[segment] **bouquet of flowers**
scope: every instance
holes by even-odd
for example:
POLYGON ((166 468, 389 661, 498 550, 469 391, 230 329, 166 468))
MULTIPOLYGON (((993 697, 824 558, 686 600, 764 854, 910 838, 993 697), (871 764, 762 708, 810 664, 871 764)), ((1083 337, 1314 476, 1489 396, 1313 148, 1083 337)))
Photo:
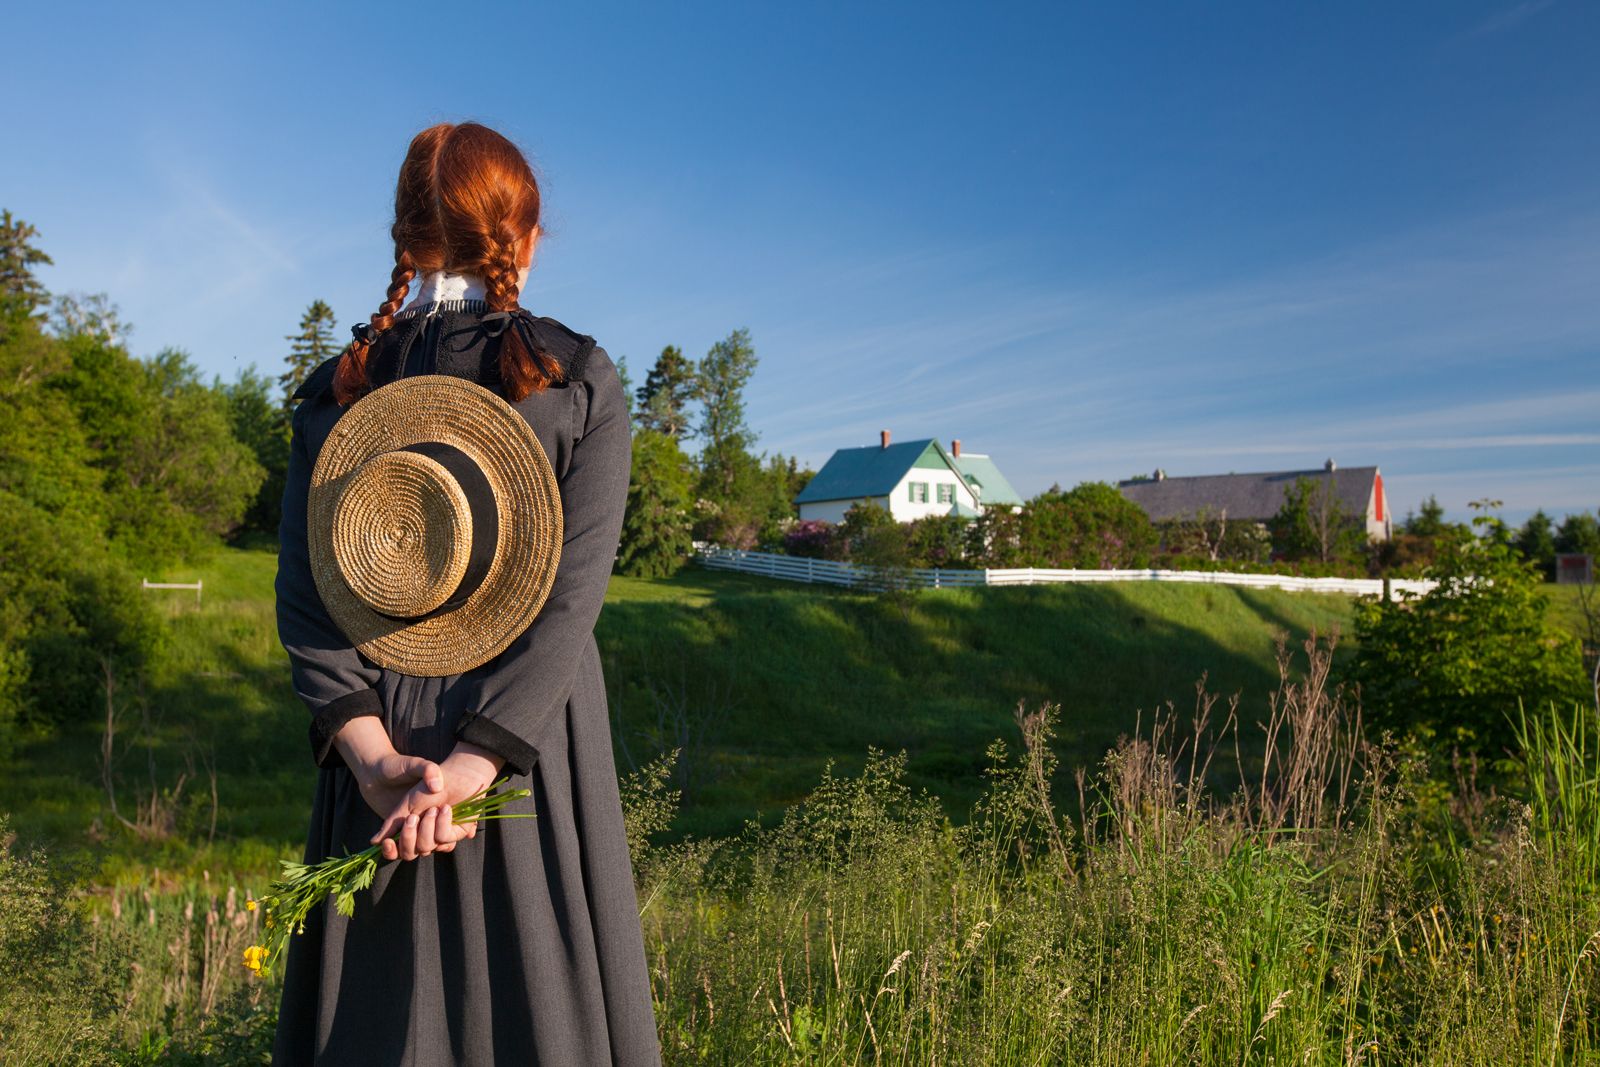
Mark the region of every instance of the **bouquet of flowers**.
MULTIPOLYGON (((356 854, 330 858, 312 865, 280 860, 283 875, 271 884, 266 894, 246 902, 247 910, 264 912, 262 943, 245 948, 243 963, 251 972, 264 977, 271 974, 294 932, 304 933, 304 920, 312 909, 331 896, 339 913, 353 918, 356 892, 371 887, 381 853, 381 845, 373 845, 356 854)), ((503 777, 470 798, 453 807, 453 823, 460 824, 510 818, 533 818, 532 814, 500 812, 509 802, 532 795, 526 788, 497 793, 492 791, 508 780, 503 777)))

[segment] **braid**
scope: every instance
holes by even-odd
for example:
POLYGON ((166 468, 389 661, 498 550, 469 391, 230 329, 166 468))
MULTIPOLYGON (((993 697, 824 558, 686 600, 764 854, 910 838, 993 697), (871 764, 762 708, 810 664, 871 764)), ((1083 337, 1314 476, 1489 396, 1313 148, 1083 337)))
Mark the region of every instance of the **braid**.
MULTIPOLYGON (((348 405, 366 393, 370 387, 366 364, 372 347, 365 341, 356 338, 347 348, 337 367, 334 383, 335 398, 342 404, 348 405)), ((416 276, 416 268, 410 252, 402 248, 397 248, 396 261, 384 302, 369 322, 379 336, 392 327, 395 314, 403 305, 411 280, 416 276)))
MULTIPOLYGON (((499 361, 501 383, 509 399, 519 401, 535 391, 541 391, 560 377, 560 366, 548 353, 528 347, 519 331, 510 329, 501 335, 499 361)), ((487 305, 491 311, 517 312, 520 293, 517 254, 519 239, 508 222, 485 241, 485 260, 482 269, 487 305)))

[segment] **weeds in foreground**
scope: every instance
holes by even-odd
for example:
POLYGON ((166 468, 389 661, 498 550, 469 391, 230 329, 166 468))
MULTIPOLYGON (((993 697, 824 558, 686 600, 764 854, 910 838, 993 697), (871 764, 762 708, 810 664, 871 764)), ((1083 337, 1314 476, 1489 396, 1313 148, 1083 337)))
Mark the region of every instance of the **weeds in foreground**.
MULTIPOLYGON (((663 1054, 668 1063, 831 1064, 1542 1064, 1587 1062, 1600 1053, 1600 786, 1594 716, 1529 709, 1519 722, 1528 803, 1479 794, 1471 771, 1458 769, 1457 796, 1441 799, 1423 761, 1394 739, 1363 740, 1357 704, 1329 681, 1330 643, 1310 640, 1298 667, 1281 651, 1282 682, 1259 723, 1200 688, 1191 717, 1163 711, 1077 778, 1072 812, 1051 745, 1059 708, 1018 708, 1018 738, 989 747, 988 788, 964 825, 952 825, 933 798, 907 787, 905 756, 874 753, 859 776, 825 775, 813 794, 770 829, 751 826, 736 839, 651 844, 669 826, 676 798, 670 757, 646 765, 623 783, 663 1054), (1241 731, 1263 730, 1264 745, 1240 744, 1241 731), (1247 784, 1219 792, 1224 777, 1247 784)), ((64 905, 36 860, 5 853, 4 891, 10 915, 51 907, 42 940, 3 926, 7 966, 24 951, 77 982, 46 982, 52 1016, 30 1015, 17 994, 1 1003, 0 1060, 22 1063, 72 1059, 33 1019, 58 1018, 82 1049, 121 1047, 123 1063, 259 1063, 271 1038, 273 989, 242 986, 236 960, 256 921, 224 887, 121 892, 95 911, 97 922, 64 905)))

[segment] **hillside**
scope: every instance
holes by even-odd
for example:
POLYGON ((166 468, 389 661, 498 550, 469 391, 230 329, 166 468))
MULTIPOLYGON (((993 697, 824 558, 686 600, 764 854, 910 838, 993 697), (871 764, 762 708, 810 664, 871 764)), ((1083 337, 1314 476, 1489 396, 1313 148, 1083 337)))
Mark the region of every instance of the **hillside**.
MULTIPOLYGON (((871 747, 909 751, 911 781, 941 795, 958 818, 982 786, 983 751, 992 738, 1012 736, 1016 702, 1060 701, 1063 708, 1062 754, 1067 765, 1096 760, 1135 717, 1169 699, 1185 709, 1202 672, 1215 692, 1244 691, 1253 714, 1273 684, 1272 632, 1279 627, 1298 635, 1348 622, 1350 602, 1340 597, 1176 585, 1063 586, 923 592, 907 608, 851 593, 690 569, 670 581, 614 579, 599 627, 623 771, 673 747, 682 749, 680 784, 687 790, 681 828, 694 833, 726 832, 759 812, 771 816, 812 788, 826 760, 856 768, 871 747)), ((211 767, 216 767, 216 843, 195 855, 187 846, 154 846, 156 863, 186 867, 211 856, 239 866, 263 864, 301 836, 314 773, 306 754, 305 714, 289 690, 287 667, 274 632, 271 585, 276 561, 270 551, 229 549, 168 578, 205 581, 204 603, 197 608, 186 593, 164 594, 171 630, 166 663, 149 692, 119 692, 116 776, 119 806, 126 815, 153 796, 166 818, 186 831, 172 840, 204 840, 211 834, 211 767), (187 775, 180 795, 169 795, 180 775, 187 775)), ((0 811, 11 811, 19 830, 65 843, 94 837, 104 806, 99 774, 101 721, 23 750, 0 786, 0 811)))

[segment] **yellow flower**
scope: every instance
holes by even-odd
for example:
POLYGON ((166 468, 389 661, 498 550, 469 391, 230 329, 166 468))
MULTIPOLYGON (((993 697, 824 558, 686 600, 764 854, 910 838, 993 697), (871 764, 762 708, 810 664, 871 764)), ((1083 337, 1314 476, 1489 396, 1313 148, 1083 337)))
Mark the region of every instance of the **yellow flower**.
POLYGON ((244 965, 254 973, 260 973, 267 954, 266 949, 261 946, 252 945, 244 950, 244 965))
POLYGON ((257 901, 253 899, 249 899, 246 903, 246 910, 253 912, 257 910, 257 901))

